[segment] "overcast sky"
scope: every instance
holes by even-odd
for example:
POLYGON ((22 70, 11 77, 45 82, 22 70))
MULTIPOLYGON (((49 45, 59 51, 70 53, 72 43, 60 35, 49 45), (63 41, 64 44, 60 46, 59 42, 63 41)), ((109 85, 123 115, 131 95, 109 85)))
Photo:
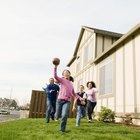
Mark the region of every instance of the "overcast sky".
POLYGON ((0 97, 5 98, 14 98, 18 100, 20 104, 24 104, 30 101, 31 93, 32 89, 38 90, 42 90, 42 89, 48 81, 48 80, 53 74, 53 66, 51 62, 52 58, 58 56, 61 60, 61 64, 58 69, 59 74, 61 77, 61 71, 66 68, 66 66, 73 55, 76 45, 80 31, 82 26, 88 26, 101 29, 122 33, 126 33, 137 24, 140 22, 140 0, 0 0, 0 97))

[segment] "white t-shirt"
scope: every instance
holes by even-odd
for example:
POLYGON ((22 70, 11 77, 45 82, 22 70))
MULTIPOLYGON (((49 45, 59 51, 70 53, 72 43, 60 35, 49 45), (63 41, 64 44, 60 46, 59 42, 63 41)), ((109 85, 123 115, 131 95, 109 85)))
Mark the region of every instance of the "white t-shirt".
POLYGON ((90 90, 89 88, 86 92, 87 100, 91 101, 92 102, 96 102, 96 93, 98 92, 96 88, 91 88, 90 90))

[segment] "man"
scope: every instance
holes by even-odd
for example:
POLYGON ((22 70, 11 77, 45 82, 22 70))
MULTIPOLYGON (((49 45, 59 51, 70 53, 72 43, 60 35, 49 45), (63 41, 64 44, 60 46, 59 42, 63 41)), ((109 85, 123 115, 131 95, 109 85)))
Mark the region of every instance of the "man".
POLYGON ((47 101, 46 105, 47 105, 46 109, 47 107, 46 112, 46 123, 49 123, 50 119, 51 116, 52 120, 54 120, 54 117, 56 109, 56 104, 57 94, 59 91, 59 86, 56 84, 54 84, 54 80, 55 79, 51 78, 49 80, 50 85, 49 83, 45 89, 47 97, 47 98, 46 102, 47 101))

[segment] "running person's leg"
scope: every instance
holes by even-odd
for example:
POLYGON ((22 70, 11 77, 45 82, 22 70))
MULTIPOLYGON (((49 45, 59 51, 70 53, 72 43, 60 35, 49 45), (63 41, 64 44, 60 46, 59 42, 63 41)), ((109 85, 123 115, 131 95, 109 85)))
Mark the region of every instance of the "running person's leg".
POLYGON ((62 111, 62 103, 61 99, 57 99, 56 106, 56 114, 55 112, 56 121, 61 117, 62 111))
POLYGON ((79 126, 80 125, 81 115, 82 111, 81 113, 81 106, 79 105, 78 104, 77 109, 76 122, 76 126, 79 126))
POLYGON ((69 113, 70 106, 70 102, 68 101, 63 101, 62 112, 62 117, 60 127, 60 131, 65 132, 66 128, 67 120, 69 113))
POLYGON ((47 104, 46 109, 47 107, 46 112, 46 123, 49 123, 50 119, 50 115, 52 107, 52 103, 50 99, 47 98, 47 101, 46 106, 47 104))

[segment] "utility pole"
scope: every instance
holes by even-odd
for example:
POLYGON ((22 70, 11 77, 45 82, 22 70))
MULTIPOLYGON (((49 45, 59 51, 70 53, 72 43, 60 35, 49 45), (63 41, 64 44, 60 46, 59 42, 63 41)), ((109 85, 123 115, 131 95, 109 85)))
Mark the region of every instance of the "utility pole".
POLYGON ((13 87, 11 87, 10 94, 10 100, 11 100, 13 89, 13 87))

